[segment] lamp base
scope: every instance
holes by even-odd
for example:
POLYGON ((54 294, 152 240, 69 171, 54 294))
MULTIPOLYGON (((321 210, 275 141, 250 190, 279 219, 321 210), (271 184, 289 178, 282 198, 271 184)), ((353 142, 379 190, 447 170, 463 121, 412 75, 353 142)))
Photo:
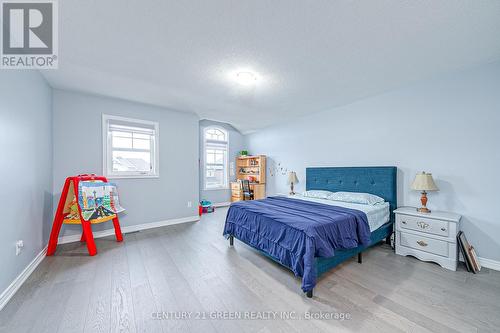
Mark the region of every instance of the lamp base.
POLYGON ((423 205, 419 208, 417 208, 417 211, 423 213, 430 213, 431 211, 426 206, 428 200, 427 198, 426 191, 422 191, 421 196, 421 205, 423 205))

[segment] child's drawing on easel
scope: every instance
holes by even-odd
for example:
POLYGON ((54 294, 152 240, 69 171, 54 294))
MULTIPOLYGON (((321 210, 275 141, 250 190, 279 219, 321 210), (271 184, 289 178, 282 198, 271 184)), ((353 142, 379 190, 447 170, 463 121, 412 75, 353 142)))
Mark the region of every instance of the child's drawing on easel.
MULTIPOLYGON (((116 217, 116 214, 125 210, 120 204, 116 185, 110 183, 96 182, 80 182, 79 184, 78 203, 80 207, 83 219, 86 221, 90 221, 92 224, 99 223, 111 220, 116 217)), ((64 219, 64 223, 69 224, 77 224, 81 223, 79 216, 78 207, 75 195, 73 198, 68 204, 67 209, 69 212, 64 219)))

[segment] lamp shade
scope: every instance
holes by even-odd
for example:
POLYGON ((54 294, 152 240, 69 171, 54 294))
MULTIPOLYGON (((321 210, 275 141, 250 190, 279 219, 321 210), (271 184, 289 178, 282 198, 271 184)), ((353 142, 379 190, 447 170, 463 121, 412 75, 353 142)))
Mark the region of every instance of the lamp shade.
POLYGON ((423 172, 417 174, 411 186, 412 190, 427 191, 437 191, 439 190, 434 181, 431 173, 427 173, 423 172))
POLYGON ((289 184, 294 183, 294 184, 298 183, 298 179, 295 172, 293 171, 292 171, 288 173, 288 177, 287 182, 289 184))

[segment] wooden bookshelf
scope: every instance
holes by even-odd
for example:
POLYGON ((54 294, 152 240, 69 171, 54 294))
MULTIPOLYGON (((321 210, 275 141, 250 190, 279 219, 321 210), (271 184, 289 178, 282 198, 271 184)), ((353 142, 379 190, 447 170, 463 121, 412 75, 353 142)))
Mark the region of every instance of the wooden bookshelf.
POLYGON ((236 175, 238 180, 247 179, 253 183, 266 184, 266 156, 262 155, 257 156, 241 156, 236 159, 236 175), (254 177, 254 179, 250 179, 249 177, 254 177))
MULTIPOLYGON (((266 175, 266 156, 262 155, 255 156, 241 156, 236 158, 236 180, 243 180, 245 179, 250 181, 250 187, 254 194, 254 199, 262 199, 266 197, 265 189, 266 175)), ((233 182, 231 185, 231 190, 232 194, 231 201, 236 201, 243 200, 241 190, 241 186, 239 182, 233 182)))

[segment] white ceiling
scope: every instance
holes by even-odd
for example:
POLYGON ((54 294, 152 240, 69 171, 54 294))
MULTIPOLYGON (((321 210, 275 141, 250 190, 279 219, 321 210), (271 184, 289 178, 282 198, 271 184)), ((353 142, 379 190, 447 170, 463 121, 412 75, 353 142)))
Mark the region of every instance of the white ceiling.
POLYGON ((195 112, 201 117, 230 123, 245 133, 301 115, 341 105, 425 78, 500 59, 500 0, 420 0, 416 1, 386 0, 367 1, 229 0, 198 1, 182 0, 145 0, 141 1, 109 0, 59 0, 60 34, 59 69, 42 73, 53 87, 110 96, 162 106, 180 111, 195 112), (228 74, 240 69, 253 70, 262 78, 255 87, 244 88, 228 80, 228 74))

